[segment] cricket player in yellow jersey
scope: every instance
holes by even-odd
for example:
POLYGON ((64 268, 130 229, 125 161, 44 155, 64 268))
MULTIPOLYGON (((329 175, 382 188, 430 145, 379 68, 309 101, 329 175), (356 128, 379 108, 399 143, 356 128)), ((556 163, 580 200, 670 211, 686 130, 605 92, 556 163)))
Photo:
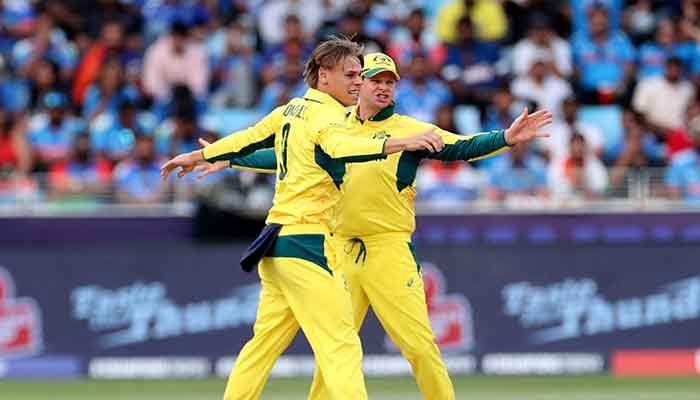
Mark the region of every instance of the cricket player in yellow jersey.
MULTIPOLYGON (((338 203, 334 217, 334 240, 351 293, 356 327, 360 328, 370 305, 391 338, 411 365, 419 387, 425 399, 455 399, 454 390, 434 339, 428 316, 423 283, 411 238, 415 225, 414 199, 415 195, 415 178, 419 162, 425 158, 453 161, 471 161, 501 152, 511 145, 545 136, 539 129, 550 122, 552 117, 548 111, 539 111, 529 116, 526 110, 508 129, 468 136, 456 135, 415 119, 394 113, 393 96, 396 82, 399 78, 393 60, 383 53, 365 55, 360 101, 347 118, 350 135, 367 138, 404 137, 417 130, 432 128, 443 138, 445 146, 441 152, 407 151, 392 155, 381 161, 348 165, 343 185, 343 197, 338 203)), ((247 157, 230 160, 230 166, 257 169, 261 171, 274 169, 275 159, 273 152, 259 151, 247 157)), ((322 375, 316 373, 309 399, 318 400, 329 398, 331 385, 322 375)), ((197 167, 205 175, 229 166, 229 162, 222 162, 217 165, 197 167)))
POLYGON ((350 297, 343 278, 337 266, 338 258, 329 240, 330 214, 340 197, 340 190, 345 162, 358 162, 384 158, 389 154, 405 150, 441 151, 443 145, 441 137, 430 131, 402 139, 377 139, 347 136, 335 132, 343 128, 347 106, 356 103, 361 81, 361 46, 344 39, 333 39, 319 45, 311 55, 305 70, 305 80, 310 88, 303 98, 296 98, 276 109, 253 127, 232 134, 198 151, 182 154, 163 165, 161 173, 165 179, 171 171, 180 168, 179 177, 191 171, 201 163, 243 156, 261 148, 274 148, 277 174, 275 196, 263 232, 249 248, 240 262, 245 269, 251 269, 257 264, 262 287, 253 338, 240 351, 226 387, 224 400, 259 399, 270 369, 301 327, 314 352, 319 372, 327 386, 329 399, 367 399, 361 365, 361 346, 354 324, 350 297))

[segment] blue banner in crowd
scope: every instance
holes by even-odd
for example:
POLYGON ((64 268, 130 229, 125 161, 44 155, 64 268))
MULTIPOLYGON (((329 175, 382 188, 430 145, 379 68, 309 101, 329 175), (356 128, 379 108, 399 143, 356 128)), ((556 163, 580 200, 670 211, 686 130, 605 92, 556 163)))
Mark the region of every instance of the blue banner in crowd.
MULTIPOLYGON (((245 244, 200 244, 189 241, 134 243, 120 243, 83 246, 77 244, 1 247, 0 254, 0 370, 7 376, 22 376, 44 370, 70 376, 91 370, 109 371, 107 360, 140 357, 165 365, 162 356, 192 361, 190 371, 213 373, 217 360, 235 355, 252 334, 260 288, 257 275, 244 273, 236 264, 245 244)), ((499 366, 514 364, 500 361, 505 354, 543 354, 596 355, 595 367, 585 371, 598 372, 606 356, 616 349, 700 348, 700 271, 697 267, 700 249, 682 244, 639 245, 594 243, 533 246, 522 243, 500 247, 455 245, 438 246, 418 241, 418 257, 422 264, 429 312, 439 347, 449 356, 473 356, 482 363, 479 368, 498 371, 499 366)), ((398 355, 397 350, 374 318, 369 318, 361 333, 366 355, 398 355)), ((292 356, 310 356, 310 348, 300 334, 286 353, 292 356)), ((221 369, 226 372, 231 365, 223 363, 221 369)))

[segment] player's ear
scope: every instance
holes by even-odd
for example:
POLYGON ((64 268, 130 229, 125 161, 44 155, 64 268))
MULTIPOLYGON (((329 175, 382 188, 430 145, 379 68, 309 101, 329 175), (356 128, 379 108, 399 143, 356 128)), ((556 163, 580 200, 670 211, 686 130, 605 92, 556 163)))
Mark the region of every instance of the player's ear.
POLYGON ((329 76, 329 72, 328 68, 322 66, 322 67, 319 68, 318 77, 318 81, 319 85, 326 85, 328 82, 329 76))

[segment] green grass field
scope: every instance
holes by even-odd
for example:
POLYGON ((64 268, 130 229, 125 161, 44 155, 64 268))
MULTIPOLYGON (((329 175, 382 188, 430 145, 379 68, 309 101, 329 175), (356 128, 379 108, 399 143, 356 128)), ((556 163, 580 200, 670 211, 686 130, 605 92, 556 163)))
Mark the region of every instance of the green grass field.
MULTIPOLYGON (((568 377, 493 377, 474 376, 454 378, 457 399, 483 400, 700 400, 700 378, 663 378, 626 379, 603 376, 568 377)), ((0 400, 85 400, 89 399, 110 400, 200 400, 221 398, 225 382, 220 380, 160 381, 102 381, 90 380, 68 381, 0 381, 0 400)), ((370 400, 407 400, 422 399, 413 380, 408 378, 368 379, 367 383, 370 400)), ((262 397, 263 400, 305 399, 310 379, 275 379, 269 381, 262 397)))

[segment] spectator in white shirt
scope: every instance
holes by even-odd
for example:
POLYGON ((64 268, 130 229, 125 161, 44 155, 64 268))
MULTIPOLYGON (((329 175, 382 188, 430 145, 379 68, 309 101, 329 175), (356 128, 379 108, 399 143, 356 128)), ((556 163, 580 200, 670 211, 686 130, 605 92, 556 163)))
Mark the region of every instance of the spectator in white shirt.
POLYGON ((563 100, 573 94, 571 86, 568 82, 554 74, 548 69, 547 64, 551 59, 551 55, 548 52, 544 51, 538 54, 531 65, 529 75, 517 77, 511 84, 511 91, 514 96, 520 100, 532 102, 536 104, 536 109, 547 109, 551 111, 555 118, 560 118, 562 115, 561 105, 563 100))
POLYGON ((648 77, 639 82, 635 90, 632 103, 634 110, 642 114, 650 128, 658 133, 662 133, 672 129, 680 128, 683 124, 685 111, 695 95, 695 90, 691 82, 683 78, 683 67, 682 60, 676 57, 672 57, 667 60, 664 76, 648 77))
POLYGON ((531 18, 527 36, 521 40, 514 46, 512 54, 513 66, 513 73, 517 76, 524 76, 530 71, 531 65, 537 60, 537 55, 543 51, 549 53, 553 56, 546 64, 548 71, 560 77, 567 78, 571 76, 572 72, 572 58, 570 46, 568 42, 558 37, 551 27, 550 21, 547 16, 535 14, 531 18))
POLYGON ((550 187, 555 196, 560 199, 570 199, 575 198, 591 200, 601 198, 608 184, 608 177, 606 169, 599 159, 592 156, 588 150, 584 136, 575 132, 570 138, 570 151, 568 156, 556 162, 550 170, 548 179, 550 187))

